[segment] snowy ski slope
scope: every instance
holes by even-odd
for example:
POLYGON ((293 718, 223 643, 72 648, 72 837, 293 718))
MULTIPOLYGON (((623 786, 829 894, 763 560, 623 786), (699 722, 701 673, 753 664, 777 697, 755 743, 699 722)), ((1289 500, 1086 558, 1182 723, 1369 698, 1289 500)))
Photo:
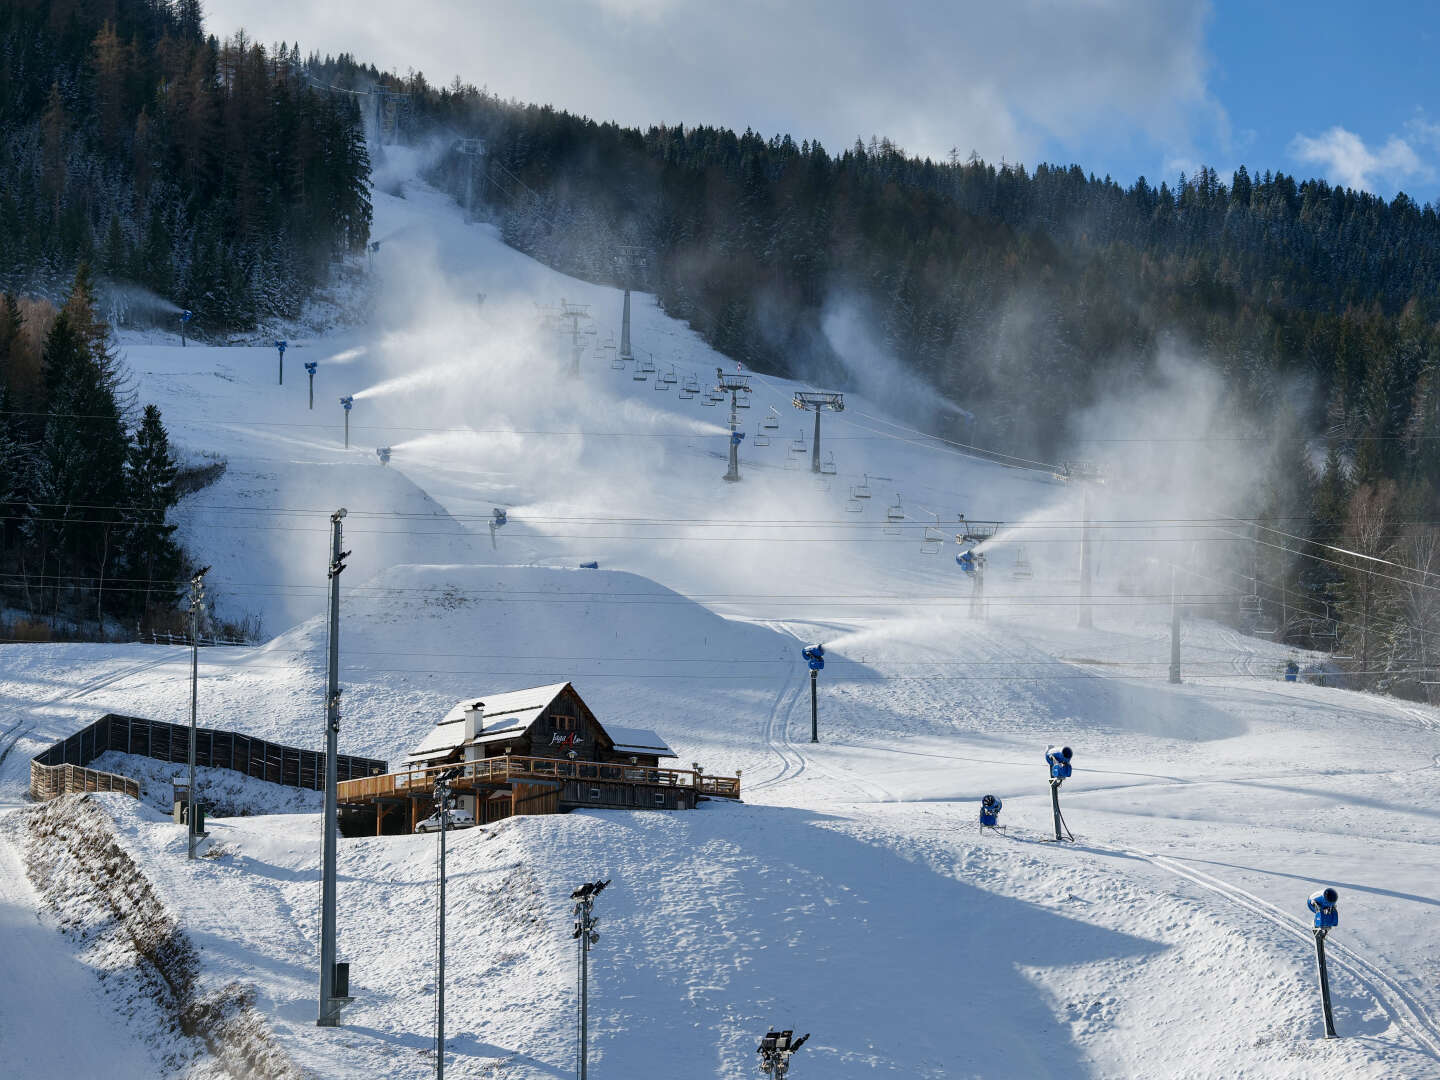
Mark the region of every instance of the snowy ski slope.
MULTIPOLYGON (((342 751, 398 760, 457 698, 571 678, 601 719, 659 729, 686 763, 743 775, 746 803, 681 814, 586 813, 511 821, 452 837, 447 997, 451 1076, 557 1077, 573 1069, 573 962, 567 894, 578 881, 608 876, 591 995, 593 1074, 733 1078, 753 1069, 755 1039, 771 1024, 815 1033, 793 1066, 797 1077, 1440 1076, 1435 821, 1440 812, 1440 714, 1419 706, 1279 679, 1286 651, 1196 617, 1185 621, 1185 684, 1169 686, 1165 545, 1101 544, 1094 629, 1076 629, 1079 494, 1044 470, 999 466, 922 436, 863 396, 821 423, 838 472, 823 491, 808 472, 811 419, 789 406, 796 384, 756 376, 737 485, 724 483, 727 410, 677 396, 686 375, 707 387, 727 362, 637 294, 634 344, 678 383, 662 390, 611 367, 600 343, 619 340, 620 295, 537 266, 413 179, 400 199, 377 190, 372 323, 290 347, 280 388, 273 348, 130 340, 126 359, 186 453, 226 459, 225 477, 182 505, 184 540, 207 563, 221 615, 259 615, 272 638, 262 648, 205 650, 200 694, 207 721, 302 745, 320 745, 328 513, 343 504, 350 566, 342 578, 342 751), (952 537, 961 515, 1029 524, 989 546, 988 620, 972 618, 953 543, 921 550, 929 510, 952 537), (1322 882, 1340 889, 1342 923, 1330 939, 1339 1041, 1320 1035, 1304 896, 1322 882), (1075 775, 1061 793, 1075 844, 1052 845, 1043 750, 1053 740, 1075 747, 1075 775), (592 304, 581 379, 568 379, 569 342, 539 328, 535 304, 592 304), (825 641, 819 745, 809 743, 808 683, 799 645, 825 641), (1003 798, 1006 835, 977 835, 976 804, 987 791, 1003 798), (356 394, 349 451, 342 448, 342 394, 356 394), (304 360, 318 360, 315 411, 307 407, 304 360), (772 406, 781 420, 769 447, 754 443, 772 406), (1034 577, 1013 576, 1021 540, 1034 577), (510 514, 491 546, 490 508, 510 514), (872 497, 846 509, 868 474, 872 497)), ((315 1028, 319 821, 292 813, 214 821, 209 858, 187 865, 176 827, 136 802, 106 796, 122 845, 144 866, 200 949, 208 983, 247 982, 285 1051, 319 1077, 432 1075, 434 837, 388 837, 341 844, 340 926, 357 999, 339 1030, 315 1028)), ((189 710, 188 654, 165 646, 8 646, 3 651, 0 800, 20 803, 30 754, 108 709, 182 721, 189 710)), ((1178 508, 1113 486, 1091 512, 1109 520, 1178 517, 1178 508)), ((7 854, 0 917, 18 919, 30 901, 7 854)), ((124 1070, 146 1040, 95 1026, 124 1070)), ((1191 593, 1234 592, 1229 582, 1189 584, 1191 593)), ((57 933, 54 962, 77 962, 57 933)))

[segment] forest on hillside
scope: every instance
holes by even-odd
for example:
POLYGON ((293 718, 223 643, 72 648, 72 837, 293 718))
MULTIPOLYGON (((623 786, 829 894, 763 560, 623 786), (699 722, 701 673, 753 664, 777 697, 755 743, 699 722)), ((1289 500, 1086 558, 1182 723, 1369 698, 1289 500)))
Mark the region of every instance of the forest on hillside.
POLYGON ((192 310, 197 333, 248 329, 266 318, 293 317, 343 254, 363 251, 370 227, 369 168, 363 125, 355 98, 312 87, 296 46, 269 51, 239 33, 224 42, 204 33, 199 0, 8 0, 0 6, 0 288, 61 298, 81 261, 108 280, 135 282, 151 292, 156 311, 192 310))

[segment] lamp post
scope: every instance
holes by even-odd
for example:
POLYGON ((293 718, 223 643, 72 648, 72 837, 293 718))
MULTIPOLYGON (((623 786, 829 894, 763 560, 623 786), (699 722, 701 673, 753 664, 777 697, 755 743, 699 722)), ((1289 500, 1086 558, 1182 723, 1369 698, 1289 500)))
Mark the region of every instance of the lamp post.
POLYGON ((314 380, 318 365, 316 361, 304 362, 304 366, 309 378, 309 407, 313 412, 314 402, 314 380))
POLYGON ((353 403, 354 399, 353 395, 340 397, 340 402, 344 410, 345 418, 345 429, 344 445, 347 450, 350 444, 349 429, 350 414, 353 407, 353 403))
POLYGON ((575 922, 572 936, 579 943, 578 968, 578 1013, 577 1074, 578 1080, 587 1080, 588 1062, 588 954, 590 946, 598 942, 599 936, 597 929, 598 919, 593 916, 593 905, 596 898, 611 881, 607 880, 581 884, 572 893, 570 898, 576 902, 574 908, 575 922))
POLYGON ((279 359, 279 375, 278 384, 283 386, 283 361, 285 352, 288 347, 288 341, 284 340, 276 340, 274 344, 277 350, 279 359))
POLYGON ((188 784, 186 813, 187 827, 187 859, 195 859, 198 838, 195 767, 197 734, 198 692, 198 642, 200 618, 203 609, 204 591, 203 579, 211 567, 207 566, 196 572, 190 581, 190 623, 192 651, 192 693, 188 747, 188 784))
POLYGON ((763 1074, 772 1080, 783 1080, 788 1074, 790 1059, 810 1037, 808 1033, 796 1039, 791 1028, 781 1031, 769 1031, 762 1039, 757 1051, 760 1056, 759 1069, 763 1074))

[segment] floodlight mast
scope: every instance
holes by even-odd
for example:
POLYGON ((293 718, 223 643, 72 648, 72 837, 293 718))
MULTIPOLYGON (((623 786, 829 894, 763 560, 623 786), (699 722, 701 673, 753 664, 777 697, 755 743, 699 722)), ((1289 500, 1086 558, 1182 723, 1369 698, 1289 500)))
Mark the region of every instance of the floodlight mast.
POLYGON ((190 725, 188 747, 188 782, 186 816, 187 820, 187 858, 193 860, 196 856, 196 850, 198 838, 195 767, 196 757, 198 699, 198 644, 200 621, 204 598, 204 578, 211 568, 207 566, 197 571, 190 581, 190 623, 192 651, 192 692, 190 725))
POLYGON ((815 413, 812 453, 812 473, 820 474, 821 470, 820 431, 820 415, 822 411, 844 412, 843 394, 823 392, 798 392, 793 395, 792 404, 796 409, 812 411, 815 413))
POLYGON ((588 1070, 588 955, 590 946, 598 942, 598 919, 593 914, 593 905, 598 896, 611 881, 607 880, 584 883, 572 891, 571 898, 574 902, 575 928, 572 936, 578 944, 577 1080, 587 1080, 588 1070))
POLYGON ((338 813, 337 774, 340 687, 338 680, 339 580, 349 553, 341 550, 342 536, 342 521, 348 511, 342 507, 332 514, 332 553, 328 571, 330 590, 328 640, 327 648, 328 664, 326 704, 326 761, 322 847, 322 890, 320 984, 318 1026, 337 1026, 341 1008, 351 1000, 348 994, 348 971, 345 987, 338 986, 336 956, 336 877, 338 813))
POLYGON ((731 403, 730 416, 730 437, 728 469, 724 479, 729 482, 738 482, 741 478, 738 461, 738 448, 745 435, 738 431, 738 393, 751 393, 748 374, 727 374, 717 366, 716 372, 717 378, 716 389, 730 394, 731 403))

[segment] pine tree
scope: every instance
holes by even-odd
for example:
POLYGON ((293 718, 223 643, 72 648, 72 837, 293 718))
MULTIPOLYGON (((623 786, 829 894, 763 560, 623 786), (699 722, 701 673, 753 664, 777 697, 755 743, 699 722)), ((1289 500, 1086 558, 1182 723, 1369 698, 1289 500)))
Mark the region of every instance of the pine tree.
POLYGON ((145 407, 141 423, 129 447, 125 474, 129 527, 125 548, 127 575, 138 589, 143 581, 143 593, 136 593, 138 613, 147 618, 158 608, 168 609, 173 606, 182 569, 182 555, 173 538, 176 526, 167 521, 168 512, 179 500, 176 482, 179 470, 157 407, 152 404, 145 407))

